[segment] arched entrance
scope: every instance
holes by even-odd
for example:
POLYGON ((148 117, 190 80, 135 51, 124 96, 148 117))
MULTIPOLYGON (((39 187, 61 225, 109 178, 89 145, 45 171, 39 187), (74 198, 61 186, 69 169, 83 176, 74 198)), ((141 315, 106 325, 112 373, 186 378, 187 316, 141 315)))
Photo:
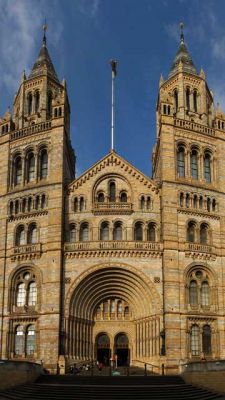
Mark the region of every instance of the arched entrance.
POLYGON ((129 346, 129 341, 127 335, 124 333, 120 333, 116 335, 114 342, 114 353, 117 357, 117 365, 120 366, 125 366, 129 365, 129 358, 130 353, 129 346))
POLYGON ((96 359, 100 362, 107 366, 109 365, 109 361, 111 356, 110 345, 110 340, 107 334, 105 333, 100 333, 96 338, 96 359))

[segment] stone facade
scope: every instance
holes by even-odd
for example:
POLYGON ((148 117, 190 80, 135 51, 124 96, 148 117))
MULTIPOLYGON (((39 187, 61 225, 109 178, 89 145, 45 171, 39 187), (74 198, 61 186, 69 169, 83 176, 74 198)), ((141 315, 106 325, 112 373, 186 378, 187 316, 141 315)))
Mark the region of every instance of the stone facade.
POLYGON ((178 371, 180 364, 203 358, 218 359, 225 357, 224 323, 225 247, 225 116, 220 109, 214 110, 212 95, 208 88, 203 70, 197 73, 181 34, 181 42, 168 79, 161 78, 157 108, 157 139, 153 151, 153 175, 151 180, 112 150, 107 155, 75 180, 75 157, 70 142, 70 110, 65 81, 59 82, 48 52, 44 35, 40 53, 28 78, 23 74, 18 92, 15 98, 12 116, 8 111, 0 121, 0 197, 0 316, 1 357, 14 360, 43 360, 44 366, 55 373, 60 363, 68 365, 84 360, 99 359, 107 364, 112 356, 121 364, 147 362, 154 364, 156 369, 164 363, 169 371, 178 371))

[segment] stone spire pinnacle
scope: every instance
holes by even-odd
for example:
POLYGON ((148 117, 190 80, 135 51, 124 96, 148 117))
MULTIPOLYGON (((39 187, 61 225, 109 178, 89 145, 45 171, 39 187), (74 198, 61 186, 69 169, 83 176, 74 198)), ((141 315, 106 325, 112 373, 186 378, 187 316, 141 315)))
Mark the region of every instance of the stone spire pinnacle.
POLYGON ((34 78, 38 76, 42 75, 47 72, 48 77, 49 76, 58 82, 59 82, 58 78, 56 73, 47 48, 47 42, 46 35, 47 27, 46 22, 43 26, 43 30, 44 32, 42 42, 42 46, 39 53, 38 57, 34 64, 31 72, 28 79, 34 78))
POLYGON ((169 74, 169 78, 174 75, 178 72, 178 67, 180 62, 182 62, 183 66, 183 71, 187 73, 193 74, 197 75, 197 72, 191 57, 187 49, 184 39, 184 31, 183 33, 184 24, 180 22, 180 44, 176 55, 174 60, 169 74))

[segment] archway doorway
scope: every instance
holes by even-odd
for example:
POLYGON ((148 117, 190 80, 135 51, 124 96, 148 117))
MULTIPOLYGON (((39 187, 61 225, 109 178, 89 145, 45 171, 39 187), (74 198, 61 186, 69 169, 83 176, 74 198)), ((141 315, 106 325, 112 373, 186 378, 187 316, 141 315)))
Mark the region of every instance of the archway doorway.
POLYGON ((129 343, 128 336, 124 333, 120 333, 116 335, 114 343, 114 352, 117 357, 117 365, 120 366, 125 366, 129 365, 130 353, 129 347, 129 343))
POLYGON ((106 366, 108 366, 111 355, 110 344, 110 340, 107 334, 105 333, 100 333, 96 338, 96 350, 97 360, 102 363, 106 366))

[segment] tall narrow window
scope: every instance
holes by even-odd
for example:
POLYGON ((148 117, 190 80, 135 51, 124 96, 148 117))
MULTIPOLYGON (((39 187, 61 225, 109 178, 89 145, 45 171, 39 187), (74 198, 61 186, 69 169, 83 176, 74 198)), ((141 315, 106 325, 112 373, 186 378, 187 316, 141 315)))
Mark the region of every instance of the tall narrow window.
POLYGON ((174 100, 175 112, 179 111, 178 110, 178 92, 176 88, 174 91, 174 100))
POLYGON ((126 192, 122 192, 120 196, 120 201, 124 203, 128 202, 127 201, 127 196, 126 192))
POLYGON ((20 156, 18 156, 15 161, 15 182, 14 180, 15 185, 21 184, 22 180, 22 160, 20 156))
POLYGON ((79 198, 75 197, 74 202, 74 211, 77 212, 78 210, 78 199, 79 198))
POLYGON ((211 183, 211 157, 209 153, 205 153, 204 158, 204 175, 206 182, 211 183))
POLYGON ((103 203, 105 200, 104 194, 105 193, 101 192, 99 193, 98 194, 97 201, 103 203))
POLYGON ((15 242, 16 246, 21 246, 26 244, 25 233, 25 229, 23 225, 22 225, 18 227, 16 231, 16 240, 15 242))
POLYGON ((33 153, 32 153, 28 155, 27 166, 27 181, 30 182, 31 182, 35 180, 35 158, 33 153))
POLYGON ((39 92, 36 92, 35 95, 35 112, 36 114, 39 110, 40 104, 40 96, 39 92))
POLYGON ((23 326, 19 325, 20 326, 17 326, 15 333, 15 354, 18 355, 22 355, 24 351, 24 337, 23 326))
POLYGON ((69 242, 75 242, 76 240, 76 225, 74 224, 70 224, 69 229, 69 242))
POLYGON ((19 307, 24 306, 26 302, 26 294, 25 283, 19 283, 17 287, 16 306, 17 305, 19 307))
POLYGON ((88 223, 82 223, 80 227, 80 241, 88 241, 89 237, 89 230, 88 223))
POLYGON ((191 177, 194 179, 198 179, 198 154, 196 150, 194 148, 191 152, 190 158, 191 164, 191 177))
POLYGON ((201 305, 204 306, 209 306, 210 304, 210 292, 209 285, 207 281, 204 281, 201 286, 201 305))
POLYGON ((109 185, 109 201, 111 202, 115 202, 116 200, 116 189, 115 182, 110 182, 109 185))
POLYGON ((143 224, 141 222, 137 222, 135 225, 134 230, 134 240, 138 241, 142 241, 143 239, 143 224))
POLYGON ((26 355, 33 355, 35 351, 35 329, 34 325, 29 325, 31 326, 28 326, 26 334, 26 355))
POLYGON ((197 325, 193 325, 191 328, 191 352, 193 356, 198 356, 200 353, 199 336, 199 327, 197 325))
POLYGON ((182 193, 180 193, 180 207, 183 207, 184 205, 184 194, 182 193))
POLYGON ((151 210, 151 198, 149 195, 147 198, 147 210, 151 210))
POLYGON ((194 90, 193 95, 193 102, 194 112, 198 113, 197 112, 197 92, 198 91, 194 90))
POLYGON ((181 146, 180 145, 177 151, 177 163, 178 173, 178 177, 184 177, 185 175, 185 157, 184 148, 181 146))
POLYGON ((32 224, 29 226, 28 233, 28 244, 33 244, 37 243, 37 228, 36 224, 32 224))
POLYGON ((190 222, 188 223, 187 234, 187 241, 190 242, 195 242, 195 224, 194 222, 190 222))
POLYGON ((83 197, 80 197, 80 210, 81 212, 84 211, 85 207, 85 202, 83 197))
POLYGON ((145 198, 146 197, 142 196, 140 202, 140 206, 141 210, 144 210, 145 208, 145 198))
POLYGON ((187 111, 190 111, 190 90, 188 87, 186 90, 186 105, 187 111))
POLYGON ((52 94, 53 93, 49 92, 47 98, 47 111, 49 116, 53 115, 52 114, 52 94))
POLYGON ((198 196, 196 195, 194 195, 193 201, 193 205, 196 210, 198 207, 198 196))
POLYGON ((122 223, 120 222, 116 222, 114 226, 113 233, 113 240, 122 240, 122 223))
POLYGON ((203 198, 201 195, 199 198, 199 208, 202 209, 203 207, 203 198))
POLYGON ((155 225, 154 223, 150 223, 148 224, 147 233, 147 240, 150 241, 155 241, 156 239, 155 225))
POLYGON ((109 240, 109 223, 107 222, 102 222, 100 229, 100 240, 105 240, 105 241, 109 240))
POLYGON ((32 95, 33 94, 29 93, 27 99, 27 104, 28 114, 29 116, 32 112, 32 95))
POLYGON ((123 309, 122 308, 122 302, 120 301, 118 301, 117 306, 117 311, 118 313, 122 313, 123 309))
POLYGON ((207 244, 208 238, 207 239, 208 233, 208 228, 206 224, 201 224, 200 229, 200 243, 203 244, 207 244))
POLYGON ((193 306, 199 305, 198 304, 198 293, 197 282, 194 280, 193 279, 190 283, 189 288, 189 304, 193 306))
POLYGON ((187 192, 186 197, 186 207, 189 208, 190 206, 190 196, 187 192))
POLYGON ((203 326, 202 337, 202 349, 204 354, 206 355, 210 355, 212 350, 211 347, 211 327, 209 325, 205 325, 203 326))
POLYGON ((46 179, 48 174, 48 154, 46 149, 42 150, 40 158, 40 179, 46 179))
POLYGON ((28 287, 28 306, 35 306, 37 302, 37 289, 36 282, 31 282, 28 287))

